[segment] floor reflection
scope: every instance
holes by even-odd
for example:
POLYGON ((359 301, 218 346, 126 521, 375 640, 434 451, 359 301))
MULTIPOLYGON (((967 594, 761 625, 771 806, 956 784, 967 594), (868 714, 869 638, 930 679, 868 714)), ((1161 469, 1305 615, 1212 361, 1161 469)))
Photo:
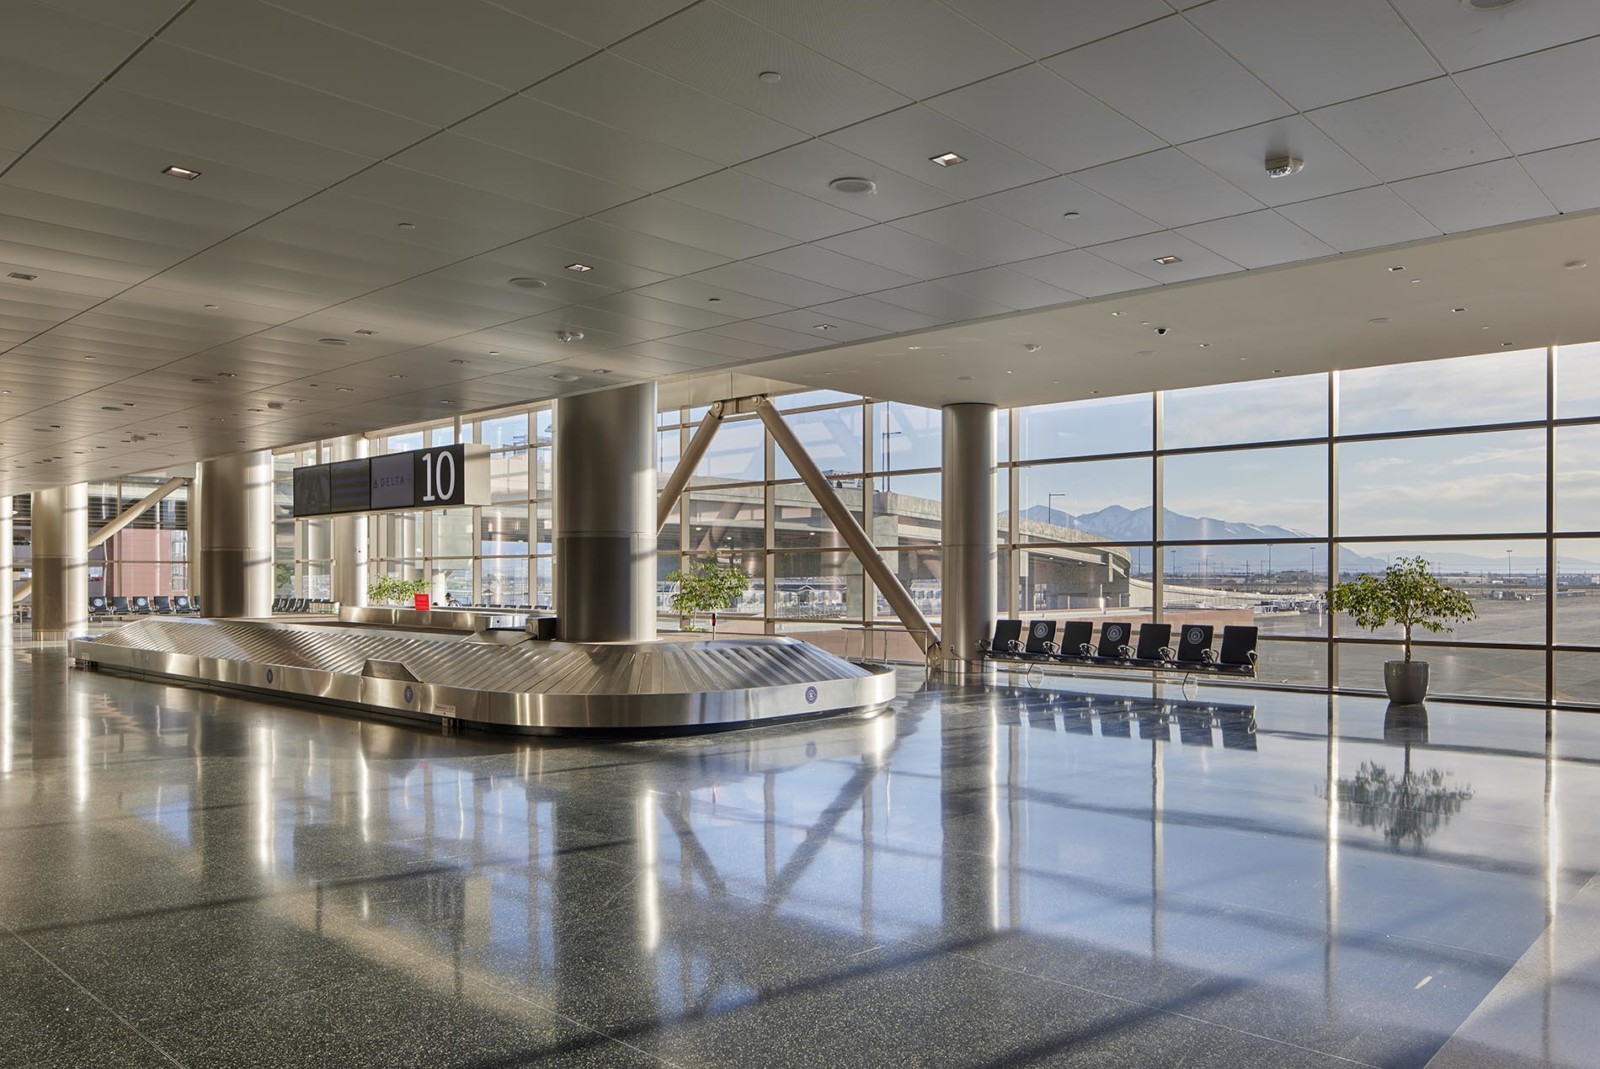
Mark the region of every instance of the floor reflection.
MULTIPOLYGON (((703 737, 617 744, 451 736, 71 670, 49 650, 14 650, 0 668, 0 946, 0 1046, 32 1065, 132 1064, 797 1065, 1425 1065, 1595 876, 1600 847, 1585 816, 1600 798, 1600 717, 1443 705, 1396 711, 1376 702, 1211 687, 1192 700, 1144 687, 1035 689, 910 683, 886 713, 703 737)), ((1539 1056, 1559 1065, 1561 1013, 1545 1012, 1539 1056)), ((1561 967, 1551 955, 1543 983, 1554 992, 1561 967)))

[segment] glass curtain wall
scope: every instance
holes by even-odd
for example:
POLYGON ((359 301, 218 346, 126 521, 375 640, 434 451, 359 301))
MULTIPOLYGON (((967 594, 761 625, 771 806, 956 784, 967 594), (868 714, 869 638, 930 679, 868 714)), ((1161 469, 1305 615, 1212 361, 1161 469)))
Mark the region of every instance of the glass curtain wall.
MULTIPOLYGON (((168 596, 189 592, 188 487, 181 487, 150 508, 100 546, 90 551, 89 596, 168 596)), ((91 536, 107 522, 134 505, 168 480, 169 474, 132 475, 89 484, 89 532, 91 536)))

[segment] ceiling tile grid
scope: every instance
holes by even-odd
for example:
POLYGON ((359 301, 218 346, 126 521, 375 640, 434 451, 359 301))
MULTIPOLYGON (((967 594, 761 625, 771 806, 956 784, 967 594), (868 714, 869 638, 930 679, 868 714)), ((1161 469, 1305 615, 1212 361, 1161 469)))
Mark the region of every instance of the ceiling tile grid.
MULTIPOLYGON (((446 9, 427 0, 18 0, 0 53, 0 353, 19 388, 0 398, 0 440, 49 404, 99 473, 155 455, 150 449, 99 449, 127 427, 101 402, 122 393, 148 418, 225 403, 243 438, 198 420, 155 452, 187 458, 229 443, 258 446, 367 426, 380 413, 419 419, 460 407, 705 368, 1599 207, 1592 181, 1600 123, 1583 103, 1600 90, 1600 8, 1588 0, 1548 0, 1483 12, 1451 0, 911 0, 465 0, 446 9), (272 393, 359 391, 332 405, 272 393), (1303 160, 1299 174, 1268 177, 1269 157, 1303 160), (831 188, 836 178, 866 179, 870 193, 831 188), (201 172, 192 183, 160 172, 173 163, 201 172), (549 378, 569 360, 576 382, 549 378)), ((53 440, 4 450, 52 481, 90 470, 53 440)))

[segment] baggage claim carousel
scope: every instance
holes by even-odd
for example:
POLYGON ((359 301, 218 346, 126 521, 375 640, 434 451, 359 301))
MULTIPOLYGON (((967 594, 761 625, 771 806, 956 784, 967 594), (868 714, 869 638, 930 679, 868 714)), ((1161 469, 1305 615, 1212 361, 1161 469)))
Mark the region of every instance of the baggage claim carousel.
POLYGON ((711 639, 690 635, 636 643, 570 643, 541 639, 537 618, 522 628, 493 627, 496 618, 482 612, 344 609, 336 621, 144 618, 101 635, 71 640, 69 651, 80 666, 228 691, 241 691, 333 706, 361 715, 432 722, 447 730, 474 727, 547 734, 657 734, 720 730, 761 722, 875 709, 893 698, 896 682, 893 668, 854 663, 792 638, 758 636, 711 639))

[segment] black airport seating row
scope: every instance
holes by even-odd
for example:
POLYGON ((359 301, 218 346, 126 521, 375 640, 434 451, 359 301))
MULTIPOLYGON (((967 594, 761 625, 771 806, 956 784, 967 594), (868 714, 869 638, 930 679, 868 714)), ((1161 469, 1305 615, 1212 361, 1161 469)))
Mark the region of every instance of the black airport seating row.
POLYGON ((314 599, 283 597, 278 597, 274 599, 271 611, 275 614, 331 613, 336 611, 337 603, 327 599, 314 599))
POLYGON ((1214 625, 1183 624, 1177 648, 1171 646, 1172 624, 1148 622, 1139 626, 1136 644, 1130 642, 1134 627, 1128 622, 1110 621, 1102 623, 1098 642, 1093 642, 1093 622, 1038 620, 1025 624, 1019 620, 999 620, 992 639, 978 643, 985 659, 1022 663, 1196 671, 1252 677, 1256 674, 1258 627, 1231 624, 1223 627, 1220 649, 1213 649, 1214 625))
POLYGON ((94 596, 89 599, 89 614, 91 619, 98 619, 127 616, 170 615, 192 615, 200 612, 200 597, 196 595, 150 596, 139 595, 135 596, 94 596))

